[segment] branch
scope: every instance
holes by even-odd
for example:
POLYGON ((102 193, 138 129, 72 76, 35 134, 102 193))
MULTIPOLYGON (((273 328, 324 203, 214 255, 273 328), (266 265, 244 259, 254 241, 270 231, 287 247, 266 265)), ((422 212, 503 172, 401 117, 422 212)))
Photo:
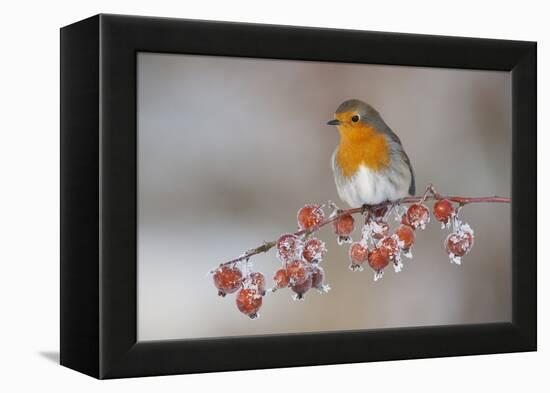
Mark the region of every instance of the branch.
MULTIPOLYGON (((367 205, 357 208, 352 208, 344 210, 338 210, 337 214, 333 215, 319 223, 319 224, 308 229, 296 231, 292 234, 296 236, 307 236, 317 231, 323 227, 335 221, 345 215, 351 215, 360 213, 364 214, 369 211, 391 206, 406 204, 412 204, 429 200, 441 200, 446 199, 457 204, 461 207, 468 204, 479 203, 511 203, 511 198, 506 198, 497 196, 487 197, 473 197, 451 196, 445 196, 438 193, 435 189, 433 185, 429 185, 423 195, 406 197, 394 202, 387 201, 377 205, 367 205)), ((265 242, 260 246, 251 249, 242 255, 234 259, 220 264, 220 266, 229 265, 248 259, 253 256, 258 254, 267 252, 276 245, 277 241, 273 241, 265 242)))

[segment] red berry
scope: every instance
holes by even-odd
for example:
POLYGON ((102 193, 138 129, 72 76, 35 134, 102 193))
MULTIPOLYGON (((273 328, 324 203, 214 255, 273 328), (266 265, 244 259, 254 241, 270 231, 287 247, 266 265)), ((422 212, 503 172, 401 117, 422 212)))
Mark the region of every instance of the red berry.
POLYGON ((374 248, 369 254, 368 258, 368 262, 371 268, 377 271, 383 270, 389 263, 389 255, 383 250, 379 248, 374 248))
POLYGON ((349 235, 353 232, 354 228, 354 218, 349 214, 344 214, 336 219, 333 223, 333 227, 335 232, 338 236, 338 244, 346 243, 347 242, 351 242, 351 238, 349 235))
POLYGON ((277 255, 280 260, 284 262, 287 262, 301 257, 303 246, 303 242, 299 238, 292 234, 285 234, 280 237, 277 242, 277 255))
POLYGON ((342 236, 346 236, 353 232, 354 228, 354 219, 352 215, 348 214, 344 214, 335 220, 333 223, 334 230, 337 235, 342 236))
POLYGON ((307 264, 300 260, 296 260, 286 265, 288 266, 286 268, 289 280, 290 286, 302 284, 310 278, 311 274, 311 265, 307 264))
POLYGON ((312 287, 321 290, 323 289, 324 277, 325 277, 324 270, 319 266, 315 266, 312 271, 312 287))
POLYGON ((322 222, 325 217, 325 215, 320 205, 308 204, 301 208, 298 212, 297 217, 298 225, 301 230, 312 228, 322 222))
POLYGON ((352 243, 349 249, 349 256, 351 261, 350 270, 362 270, 361 266, 368 258, 369 251, 367 246, 359 242, 354 242, 356 243, 352 243))
POLYGON ((399 240, 398 236, 394 235, 395 236, 387 237, 385 238, 380 241, 378 245, 381 250, 388 255, 389 258, 392 259, 399 255, 400 249, 398 240, 399 240))
POLYGON ((417 203, 410 206, 406 213, 407 220, 413 228, 420 228, 424 229, 426 225, 429 221, 430 216, 428 208, 422 204, 417 203))
POLYGON ((280 289, 288 287, 289 283, 289 278, 286 269, 282 268, 276 272, 274 277, 275 285, 276 285, 274 289, 280 289))
POLYGON ((246 280, 247 285, 251 288, 257 290, 260 295, 263 296, 265 295, 265 285, 266 283, 265 278, 263 274, 259 272, 254 272, 249 275, 246 280))
POLYGON ((401 224, 404 225, 409 226, 410 228, 414 229, 413 225, 408 221, 407 215, 406 213, 402 215, 401 224))
POLYGON ((258 311, 262 305, 262 296, 254 289, 241 289, 238 293, 236 299, 236 303, 239 310, 244 314, 248 316, 253 319, 258 316, 258 311))
POLYGON ((303 252, 303 258, 307 261, 313 263, 321 262, 326 253, 326 248, 324 242, 316 238, 313 238, 308 240, 305 244, 303 252))
POLYGON ((296 293, 296 299, 302 299, 304 294, 309 290, 312 288, 312 278, 310 275, 305 281, 299 284, 297 283, 293 285, 291 285, 291 289, 296 293))
POLYGON ((402 224, 398 229, 397 229, 395 233, 398 237, 400 242, 402 243, 401 248, 402 246, 402 249, 406 250, 410 249, 413 244, 415 240, 415 234, 413 230, 410 226, 402 224))
POLYGON ((434 216, 438 221, 443 223, 447 223, 454 214, 454 209, 452 204, 448 199, 444 199, 436 202, 433 206, 433 212, 434 216))
POLYGON ((449 255, 453 257, 461 257, 470 251, 473 246, 474 242, 474 238, 473 233, 467 232, 459 232, 461 231, 449 234, 445 241, 446 249, 449 255))
POLYGON ((236 267, 231 267, 226 265, 221 267, 217 269, 213 275, 214 284, 218 290, 218 294, 223 297, 227 294, 235 293, 241 286, 242 280, 242 274, 240 270, 236 267))

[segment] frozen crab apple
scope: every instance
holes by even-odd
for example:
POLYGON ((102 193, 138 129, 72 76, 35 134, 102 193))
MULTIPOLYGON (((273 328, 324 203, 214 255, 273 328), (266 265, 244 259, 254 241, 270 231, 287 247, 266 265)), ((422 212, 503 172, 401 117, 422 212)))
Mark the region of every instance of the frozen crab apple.
POLYGON ((454 215, 454 209, 452 204, 448 199, 443 199, 434 203, 433 208, 433 214, 436 220, 446 225, 454 215))
POLYGON ((300 283, 291 284, 291 288, 293 292, 295 292, 296 295, 294 299, 299 300, 303 299, 304 295, 308 291, 312 288, 312 279, 311 274, 304 282, 300 283))
POLYGON ((379 241, 378 246, 383 252, 387 254, 389 259, 393 264, 394 269, 396 273, 401 271, 403 266, 401 258, 401 250, 399 237, 395 234, 379 241))
POLYGON ((277 257, 283 262, 288 262, 301 257, 301 255, 303 248, 303 241, 296 236, 292 234, 285 234, 280 237, 277 242, 277 257))
POLYGON ((395 233, 399 239, 399 243, 401 247, 404 251, 408 251, 414 243, 415 239, 415 234, 412 228, 409 225, 401 224, 395 233))
POLYGON ((296 285, 300 285, 307 281, 311 276, 311 269, 310 265, 300 260, 295 260, 287 265, 286 269, 289 280, 290 285, 292 286, 296 285))
POLYGON ((239 311, 253 319, 258 317, 258 312, 262 305, 263 300, 261 295, 254 289, 246 289, 242 288, 238 293, 236 297, 236 303, 239 311))
POLYGON ((335 234, 338 235, 338 244, 342 244, 347 242, 351 242, 351 238, 350 235, 353 231, 355 227, 355 220, 351 214, 343 214, 333 221, 333 226, 335 234))
POLYGON ((406 219, 410 226, 415 229, 419 228, 424 229, 429 222, 430 216, 429 210, 424 204, 416 203, 411 205, 408 209, 406 213, 406 219))
POLYGON ((307 261, 311 263, 316 263, 321 262, 326 253, 326 248, 324 242, 316 238, 312 238, 305 242, 303 253, 303 258, 307 261))
POLYGON ((289 286, 289 279, 286 268, 282 268, 278 270, 277 270, 274 276, 275 285, 272 291, 279 289, 285 288, 289 286))
POLYGON ((325 217, 324 211, 320 205, 312 204, 307 204, 298 211, 297 217, 298 225, 301 230, 309 229, 317 225, 323 221, 325 217))
POLYGON ((399 239, 397 235, 394 235, 390 237, 386 237, 379 241, 378 246, 383 252, 387 254, 390 260, 394 259, 398 256, 400 252, 399 239))
POLYGON ((260 295, 264 296, 266 292, 265 287, 266 282, 263 274, 259 272, 253 272, 247 277, 246 281, 246 285, 251 288, 257 290, 260 295))
POLYGON ((361 242, 355 242, 350 245, 349 251, 349 256, 351 263, 349 268, 353 271, 362 270, 362 264, 368 260, 369 251, 367 246, 361 242))
POLYGON ((404 225, 408 226, 413 229, 415 229, 414 228, 410 222, 408 220, 407 215, 406 213, 402 215, 401 220, 401 224, 404 225))
POLYGON ((218 294, 223 297, 227 294, 230 294, 235 292, 241 287, 242 283, 242 274, 240 270, 236 267, 232 266, 221 266, 214 272, 213 277, 214 284, 218 290, 218 294))
POLYGON ((374 280, 376 281, 382 277, 384 268, 389 264, 389 257, 387 253, 383 250, 379 248, 374 248, 369 254, 368 261, 369 265, 375 272, 374 280))
POLYGON ((459 230, 448 235, 445 241, 445 247, 451 261, 457 264, 461 264, 461 258, 465 255, 472 249, 474 242, 474 234, 472 229, 466 224, 457 229, 459 230))
POLYGON ((328 285, 324 285, 325 275, 324 270, 319 266, 315 266, 312 271, 312 288, 314 288, 322 292, 327 292, 329 289, 328 285))

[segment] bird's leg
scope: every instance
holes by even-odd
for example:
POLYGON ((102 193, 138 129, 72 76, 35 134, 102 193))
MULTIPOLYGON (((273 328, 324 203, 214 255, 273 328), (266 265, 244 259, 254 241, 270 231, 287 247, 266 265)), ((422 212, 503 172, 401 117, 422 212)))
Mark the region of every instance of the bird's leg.
POLYGON ((367 204, 363 204, 361 208, 362 208, 361 214, 365 216, 365 224, 366 224, 370 221, 371 217, 373 214, 372 210, 372 206, 367 204))
POLYGON ((372 218, 374 218, 378 219, 384 217, 388 209, 388 204, 387 206, 387 202, 371 207, 371 212, 372 218))
POLYGON ((390 214, 391 214, 395 207, 399 205, 399 201, 388 201, 389 207, 385 213, 384 216, 384 221, 387 221, 388 218, 390 214))

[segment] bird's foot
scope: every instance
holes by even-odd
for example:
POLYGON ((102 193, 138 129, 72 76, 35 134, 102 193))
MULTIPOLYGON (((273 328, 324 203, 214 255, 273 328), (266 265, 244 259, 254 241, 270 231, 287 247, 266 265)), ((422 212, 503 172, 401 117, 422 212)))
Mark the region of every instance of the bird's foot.
POLYGON ((371 211, 371 205, 365 204, 364 203, 361 207, 361 214, 366 215, 370 215, 371 211))

